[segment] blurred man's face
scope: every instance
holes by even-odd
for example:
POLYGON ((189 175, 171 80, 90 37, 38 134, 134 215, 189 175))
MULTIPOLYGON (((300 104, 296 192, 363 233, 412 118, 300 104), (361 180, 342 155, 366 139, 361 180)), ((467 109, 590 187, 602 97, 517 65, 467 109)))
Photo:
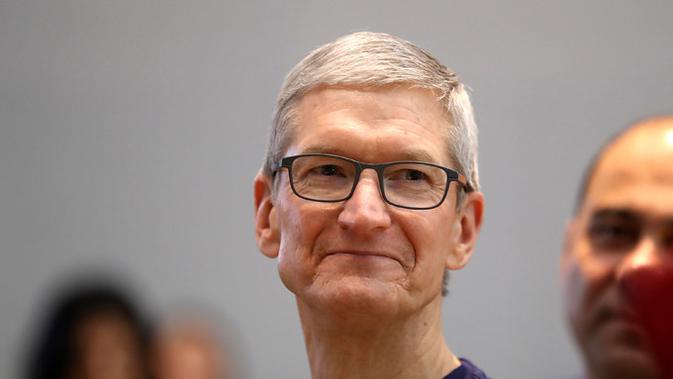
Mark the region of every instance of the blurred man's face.
POLYGON ((569 320, 583 353, 592 378, 630 378, 635 379, 664 378, 662 373, 673 358, 670 338, 673 334, 673 294, 666 288, 673 287, 673 158, 673 127, 635 129, 623 136, 606 150, 596 169, 589 185, 583 207, 568 229, 564 256, 562 260, 562 272, 565 282, 569 320), (662 335, 670 341, 657 339, 662 335))
MULTIPOLYGON (((364 170, 351 199, 336 203, 323 203, 301 199, 291 190, 287 169, 282 169, 276 176, 277 193, 269 200, 274 204, 267 216, 258 212, 258 238, 260 222, 268 224, 267 234, 257 239, 265 255, 279 258, 279 273, 285 285, 303 302, 315 308, 352 316, 364 313, 375 315, 408 314, 441 297, 442 279, 445 268, 458 269, 467 262, 477 233, 481 217, 482 198, 480 193, 468 194, 465 205, 457 211, 455 202, 458 185, 452 183, 445 201, 437 208, 426 210, 412 210, 395 207, 384 202, 380 193, 376 173, 372 170, 364 170)), ((331 153, 369 163, 410 160, 431 162, 451 168, 455 167, 448 154, 445 130, 451 127, 439 103, 430 91, 397 87, 373 90, 361 90, 345 88, 324 88, 309 92, 297 105, 296 128, 286 156, 308 153, 331 153)), ((256 184, 258 202, 262 194, 260 188, 272 185, 259 176, 256 184)))
POLYGON ((215 338, 214 332, 205 325, 195 322, 171 325, 155 337, 152 361, 153 377, 157 379, 226 379, 232 376, 225 351, 215 338))

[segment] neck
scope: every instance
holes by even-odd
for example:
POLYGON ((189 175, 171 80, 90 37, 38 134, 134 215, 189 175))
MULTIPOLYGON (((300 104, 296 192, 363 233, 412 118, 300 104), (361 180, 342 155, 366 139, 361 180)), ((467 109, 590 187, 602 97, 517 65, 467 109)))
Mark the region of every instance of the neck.
POLYGON ((427 305, 420 313, 403 319, 359 318, 355 316, 346 318, 322 312, 309 306, 298 299, 298 305, 313 379, 338 378, 360 379, 371 378, 441 378, 460 365, 460 362, 448 347, 443 337, 440 314, 441 298, 427 305))

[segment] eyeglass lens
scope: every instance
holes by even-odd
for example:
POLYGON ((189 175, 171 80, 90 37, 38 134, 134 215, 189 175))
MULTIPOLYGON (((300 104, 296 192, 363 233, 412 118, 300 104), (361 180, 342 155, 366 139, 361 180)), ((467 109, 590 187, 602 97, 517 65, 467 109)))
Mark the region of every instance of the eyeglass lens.
MULTIPOLYGON (((293 189, 302 197, 313 200, 322 201, 338 201, 343 200, 351 194, 357 174, 356 163, 335 157, 319 156, 302 156, 295 159, 291 168, 293 189)), ((447 174, 443 169, 428 164, 418 163, 399 163, 385 166, 382 173, 384 195, 387 201, 395 205, 423 208, 437 206, 442 200, 445 193, 448 179, 447 174)))

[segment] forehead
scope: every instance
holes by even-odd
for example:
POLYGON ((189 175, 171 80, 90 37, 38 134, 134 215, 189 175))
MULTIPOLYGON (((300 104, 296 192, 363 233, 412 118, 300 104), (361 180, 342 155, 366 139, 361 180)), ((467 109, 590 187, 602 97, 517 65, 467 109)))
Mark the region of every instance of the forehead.
POLYGON ((292 137, 288 149, 288 154, 307 152, 329 152, 367 161, 380 161, 402 159, 410 159, 449 163, 448 144, 448 131, 452 126, 450 118, 433 92, 428 90, 403 86, 387 86, 374 88, 334 87, 322 87, 308 93, 297 103, 294 118, 292 137))
POLYGON ((673 213, 673 142, 670 138, 673 128, 662 128, 637 129, 627 133, 606 150, 598 163, 588 188, 585 208, 591 209, 602 208, 617 208, 628 209, 653 216, 666 216, 671 217, 673 213))

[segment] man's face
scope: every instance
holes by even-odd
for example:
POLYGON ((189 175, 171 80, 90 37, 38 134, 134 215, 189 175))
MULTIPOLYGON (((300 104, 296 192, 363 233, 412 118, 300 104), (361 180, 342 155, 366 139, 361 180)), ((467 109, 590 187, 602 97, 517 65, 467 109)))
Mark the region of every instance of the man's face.
POLYGON ((671 335, 672 303, 670 292, 662 298, 647 300, 654 292, 671 286, 673 274, 673 128, 635 129, 623 136, 607 149, 597 166, 588 188, 583 207, 567 230, 565 251, 562 261, 562 273, 565 283, 569 320, 593 378, 662 378, 663 362, 673 359, 670 353, 671 342, 657 341, 657 335, 671 335), (662 355, 656 357, 655 350, 662 355))
MULTIPOLYGON (((292 192, 289 182, 288 173, 285 169, 277 173, 276 194, 269 194, 270 180, 260 175, 256 180, 258 243, 267 256, 279 258, 279 273, 284 284, 297 296, 298 300, 316 309, 353 315, 359 309, 370 315, 408 314, 441 297, 442 278, 445 268, 458 269, 466 263, 471 252, 481 219, 482 199, 480 192, 469 194, 463 207, 456 209, 456 184, 451 184, 448 196, 440 207, 428 210, 410 210, 395 207, 384 202, 379 191, 378 180, 373 170, 363 171, 352 198, 340 203, 322 203, 301 199, 292 192)), ((401 87, 388 87, 374 90, 359 90, 351 88, 323 88, 307 93, 297 105, 294 136, 285 156, 316 152, 336 154, 365 162, 376 163, 400 160, 415 160, 431 162, 449 167, 455 167, 448 154, 445 130, 450 127, 440 105, 430 91, 401 87)))

